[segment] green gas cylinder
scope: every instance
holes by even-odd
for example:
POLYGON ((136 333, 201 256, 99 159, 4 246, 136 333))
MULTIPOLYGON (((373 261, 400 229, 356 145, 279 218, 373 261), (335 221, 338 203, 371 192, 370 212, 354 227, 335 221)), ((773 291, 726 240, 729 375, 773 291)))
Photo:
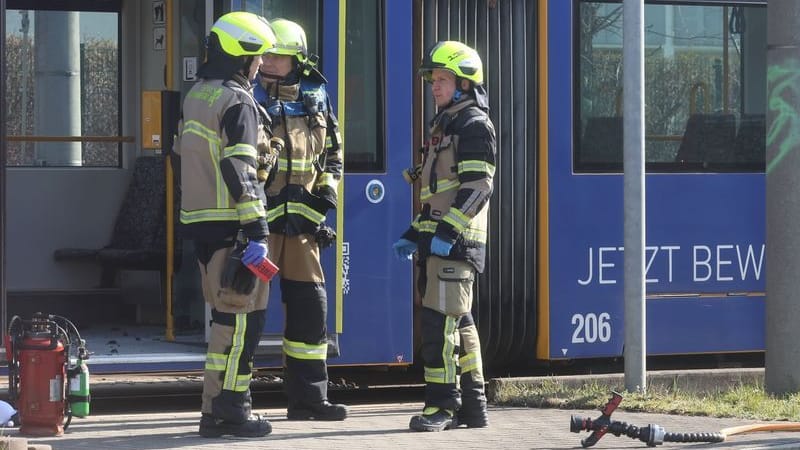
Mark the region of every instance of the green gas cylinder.
POLYGON ((88 366, 83 362, 69 370, 69 388, 68 399, 72 415, 76 417, 85 417, 89 415, 89 403, 90 399, 89 378, 89 373, 88 366))

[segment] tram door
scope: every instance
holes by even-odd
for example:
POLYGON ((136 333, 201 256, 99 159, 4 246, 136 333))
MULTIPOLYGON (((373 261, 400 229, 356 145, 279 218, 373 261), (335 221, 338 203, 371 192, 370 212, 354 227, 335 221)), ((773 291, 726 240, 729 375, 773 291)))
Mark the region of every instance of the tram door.
MULTIPOLYGON (((285 18, 299 23, 306 30, 309 52, 320 56, 319 68, 328 81, 327 87, 343 138, 345 174, 341 183, 337 210, 329 212, 325 222, 337 231, 336 245, 322 251, 328 301, 328 340, 329 364, 411 364, 412 360, 412 267, 410 262, 395 260, 390 247, 412 221, 411 187, 402 179, 401 172, 412 164, 411 83, 411 3, 380 0, 263 0, 259 1, 225 1, 217 11, 246 10, 270 19, 285 18)), ((279 282, 274 282, 270 296, 265 333, 259 351, 267 361, 259 364, 268 366, 280 356, 284 316, 279 282)))

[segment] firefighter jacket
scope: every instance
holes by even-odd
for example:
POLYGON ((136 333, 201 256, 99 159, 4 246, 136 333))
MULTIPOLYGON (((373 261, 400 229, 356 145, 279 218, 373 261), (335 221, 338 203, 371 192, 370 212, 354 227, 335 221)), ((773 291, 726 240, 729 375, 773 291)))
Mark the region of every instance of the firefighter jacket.
POLYGON ((473 265, 478 272, 482 272, 484 267, 488 219, 488 202, 493 190, 493 178, 495 170, 496 144, 494 127, 486 112, 478 106, 472 97, 465 98, 441 111, 433 120, 430 130, 430 139, 422 150, 422 164, 419 178, 421 210, 402 237, 418 244, 420 260, 424 261, 430 254, 430 243, 434 235, 452 244, 451 252, 445 259, 464 260, 473 265))
POLYGON ((327 210, 336 207, 338 184, 342 175, 342 151, 338 123, 332 109, 321 75, 300 78, 298 83, 284 84, 271 79, 260 78, 254 89, 254 96, 266 109, 271 119, 273 135, 284 140, 274 172, 266 182, 267 216, 270 232, 281 233, 290 236, 301 234, 314 234, 324 220, 327 210))
POLYGON ((266 128, 250 91, 243 87, 244 77, 239 76, 225 81, 218 79, 202 79, 187 93, 183 106, 183 116, 179 125, 175 151, 181 158, 181 199, 180 220, 183 226, 182 233, 187 237, 209 242, 222 240, 235 236, 240 228, 249 239, 264 239, 268 233, 263 188, 257 181, 256 168, 257 148, 259 140, 266 140, 266 128))

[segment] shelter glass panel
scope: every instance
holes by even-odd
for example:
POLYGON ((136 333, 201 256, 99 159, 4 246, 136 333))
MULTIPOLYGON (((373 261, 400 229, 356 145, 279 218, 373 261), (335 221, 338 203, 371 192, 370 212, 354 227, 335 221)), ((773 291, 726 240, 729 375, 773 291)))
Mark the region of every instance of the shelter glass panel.
POLYGON ((5 21, 6 39, 4 63, 17 69, 6 72, 6 106, 8 143, 7 162, 8 166, 119 167, 121 158, 120 119, 120 15, 118 2, 59 2, 57 9, 52 3, 35 2, 9 2, 5 21))

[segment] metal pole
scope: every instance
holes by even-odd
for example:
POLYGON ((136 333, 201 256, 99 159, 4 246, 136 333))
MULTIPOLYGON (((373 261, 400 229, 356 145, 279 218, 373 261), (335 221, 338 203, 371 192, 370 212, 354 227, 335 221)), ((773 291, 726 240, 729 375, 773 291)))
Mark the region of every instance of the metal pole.
MULTIPOLYGON (((79 136, 81 135, 80 38, 80 14, 75 11, 49 11, 41 10, 34 13, 35 90, 34 94, 35 134, 46 135, 79 136)), ((82 166, 82 144, 78 142, 39 142, 35 145, 37 164, 51 166, 82 166)))
POLYGON ((797 344, 800 337, 800 294, 797 283, 797 275, 800 271, 800 258, 798 252, 800 241, 796 226, 800 219, 800 181, 797 176, 800 171, 800 128, 797 124, 800 104, 800 36, 796 33, 800 22, 800 3, 795 0, 770 0, 767 10, 767 113, 766 192, 766 249, 768 272, 766 283, 765 328, 765 391, 780 394, 800 391, 800 348, 797 344))
MULTIPOLYGON (((163 150, 165 167, 165 204, 166 212, 165 216, 166 250, 166 265, 164 285, 164 295, 166 306, 166 316, 165 341, 174 341, 173 296, 174 242, 174 171, 171 156, 172 148, 163 150)), ((167 90, 171 90, 173 86, 173 58, 174 38, 173 5, 171 0, 166 0, 164 4, 165 9, 166 43, 165 71, 166 75, 165 86, 167 90)), ((162 92, 162 102, 166 100, 162 92)))
POLYGON ((624 348, 625 386, 627 391, 646 392, 646 330, 644 264, 645 234, 644 129, 644 0, 623 0, 623 69, 624 159, 623 163, 624 173, 624 324, 625 331, 624 348))
MULTIPOLYGON (((6 168, 7 143, 6 138, 6 110, 5 81, 6 77, 5 64, 0 64, 0 152, 0 196, 0 329, 5 330, 7 323, 6 248, 6 241, 5 237, 6 223, 6 197, 7 193, 6 184, 7 173, 6 168)), ((6 0, 0 0, 0 54, 5 55, 6 51, 5 39, 6 33, 5 25, 6 19, 6 0)), ((2 343, 4 352, 9 351, 5 347, 5 343, 2 343)))

